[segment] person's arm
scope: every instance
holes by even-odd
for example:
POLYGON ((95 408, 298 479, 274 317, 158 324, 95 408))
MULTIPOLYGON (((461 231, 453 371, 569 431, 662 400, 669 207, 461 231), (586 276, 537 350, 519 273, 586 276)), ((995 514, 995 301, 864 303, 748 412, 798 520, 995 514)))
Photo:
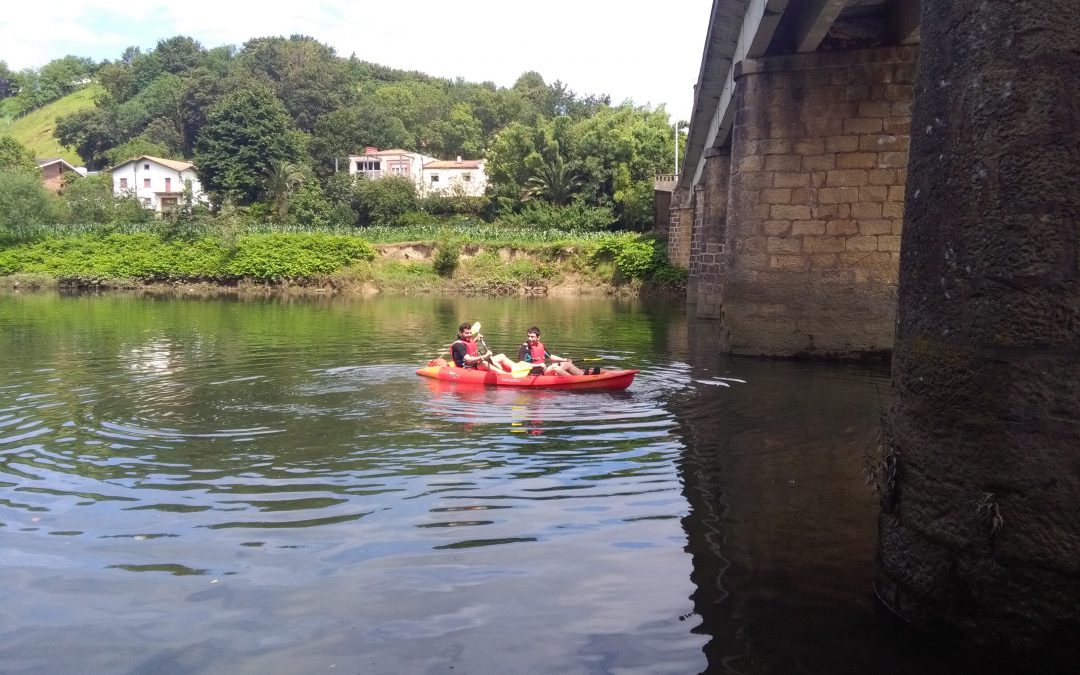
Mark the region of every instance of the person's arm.
POLYGON ((530 362, 530 357, 527 346, 526 344, 522 344, 519 348, 517 358, 518 362, 530 362))
POLYGON ((560 357, 549 352, 546 352, 546 357, 554 363, 563 363, 570 362, 570 360, 563 357, 560 357))

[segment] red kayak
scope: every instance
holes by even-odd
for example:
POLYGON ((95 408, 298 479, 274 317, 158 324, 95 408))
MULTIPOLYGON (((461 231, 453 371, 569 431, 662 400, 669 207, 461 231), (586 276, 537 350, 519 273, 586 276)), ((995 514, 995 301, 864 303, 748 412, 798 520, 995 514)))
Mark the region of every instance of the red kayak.
POLYGON ((418 375, 439 380, 491 386, 528 387, 586 390, 623 390, 630 386, 639 370, 609 370, 594 374, 577 376, 543 375, 532 375, 527 373, 515 375, 508 372, 494 371, 485 371, 446 366, 429 366, 415 371, 418 375))

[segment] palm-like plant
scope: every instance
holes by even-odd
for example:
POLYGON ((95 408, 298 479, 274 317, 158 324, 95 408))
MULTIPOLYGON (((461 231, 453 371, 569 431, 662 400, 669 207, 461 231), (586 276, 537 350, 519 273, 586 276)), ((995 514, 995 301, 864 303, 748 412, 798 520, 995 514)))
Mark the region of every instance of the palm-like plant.
POLYGON ((283 160, 274 160, 265 171, 265 189, 277 221, 282 222, 287 214, 289 197, 296 188, 306 180, 306 173, 303 167, 297 164, 283 160))
POLYGON ((567 205, 583 181, 581 175, 566 165, 560 155, 556 154, 551 160, 543 161, 526 182, 524 197, 525 201, 535 198, 545 199, 556 205, 567 205))

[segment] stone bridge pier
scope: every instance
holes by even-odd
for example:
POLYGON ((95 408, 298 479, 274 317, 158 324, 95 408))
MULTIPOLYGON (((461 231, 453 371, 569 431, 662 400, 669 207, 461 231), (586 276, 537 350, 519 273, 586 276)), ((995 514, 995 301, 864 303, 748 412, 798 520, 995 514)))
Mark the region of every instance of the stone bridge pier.
POLYGON ((868 0, 714 0, 682 170, 670 200, 669 253, 691 271, 687 302, 715 330, 720 351, 777 356, 855 357, 893 350, 892 402, 876 478, 883 498, 875 591, 885 605, 914 624, 977 644, 1073 667, 1080 662, 1080 10, 1075 0, 922 0, 868 0))
POLYGON ((983 0, 929 0, 924 3, 922 45, 914 111, 906 229, 903 235, 897 334, 893 366, 892 443, 887 449, 886 490, 881 517, 877 593, 887 606, 918 625, 1076 668, 1080 660, 1080 115, 1080 10, 1075 3, 1046 0, 989 3, 983 0))

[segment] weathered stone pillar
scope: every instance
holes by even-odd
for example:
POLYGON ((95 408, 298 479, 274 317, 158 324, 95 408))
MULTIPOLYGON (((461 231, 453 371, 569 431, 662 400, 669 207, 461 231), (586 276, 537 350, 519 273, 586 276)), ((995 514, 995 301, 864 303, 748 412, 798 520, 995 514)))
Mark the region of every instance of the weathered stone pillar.
POLYGON ((891 412, 893 444, 888 456, 880 533, 876 590, 883 603, 916 624, 1064 664, 1080 660, 1080 257, 1080 10, 1065 0, 924 0, 902 255, 891 412))
POLYGON ((668 231, 668 258, 670 263, 681 267, 688 268, 689 264, 694 209, 691 190, 683 188, 672 192, 670 204, 670 225, 668 231))
POLYGON ((703 185, 697 194, 697 215, 692 239, 689 270, 695 297, 691 301, 696 303, 696 316, 703 318, 720 318, 722 313, 723 283, 726 265, 726 232, 730 160, 730 155, 727 151, 709 150, 706 155, 703 185))
POLYGON ((724 278, 722 323, 728 351, 741 354, 850 357, 889 351, 892 341, 913 78, 916 49, 897 47, 748 59, 738 66, 730 167, 730 194, 727 216, 727 267, 724 278))

